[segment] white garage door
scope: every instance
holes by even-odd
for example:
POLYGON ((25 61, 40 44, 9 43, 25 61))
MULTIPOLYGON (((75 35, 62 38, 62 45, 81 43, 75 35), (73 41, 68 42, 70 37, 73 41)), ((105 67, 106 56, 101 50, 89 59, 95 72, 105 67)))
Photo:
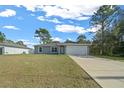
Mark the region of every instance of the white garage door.
POLYGON ((71 55, 76 55, 83 56, 87 56, 88 52, 88 47, 86 46, 67 46, 66 49, 66 54, 71 55))

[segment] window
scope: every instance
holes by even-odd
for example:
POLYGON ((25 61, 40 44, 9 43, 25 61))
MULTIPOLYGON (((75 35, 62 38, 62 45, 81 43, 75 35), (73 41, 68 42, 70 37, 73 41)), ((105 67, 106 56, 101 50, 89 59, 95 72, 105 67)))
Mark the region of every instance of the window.
POLYGON ((52 47, 52 52, 57 52, 57 47, 52 47))
POLYGON ((39 52, 42 52, 42 47, 39 47, 39 52))

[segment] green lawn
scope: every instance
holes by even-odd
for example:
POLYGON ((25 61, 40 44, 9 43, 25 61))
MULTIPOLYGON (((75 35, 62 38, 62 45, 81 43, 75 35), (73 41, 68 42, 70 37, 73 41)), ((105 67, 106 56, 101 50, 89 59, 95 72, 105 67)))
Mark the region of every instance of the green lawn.
POLYGON ((92 87, 97 88, 95 87, 100 87, 88 74, 75 63, 72 59, 65 55, 8 55, 6 56, 0 56, 0 87, 39 87, 78 87, 92 87))

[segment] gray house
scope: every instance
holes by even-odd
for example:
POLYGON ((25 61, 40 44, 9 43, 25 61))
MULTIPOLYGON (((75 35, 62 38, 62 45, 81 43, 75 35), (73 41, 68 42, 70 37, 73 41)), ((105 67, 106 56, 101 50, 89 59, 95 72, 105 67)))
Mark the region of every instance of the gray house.
POLYGON ((26 46, 13 43, 2 42, 4 43, 0 43, 0 55, 5 54, 29 54, 30 52, 30 48, 26 47, 26 46))
POLYGON ((89 53, 89 48, 90 44, 82 44, 68 43, 52 43, 50 44, 45 44, 35 45, 34 48, 34 53, 37 54, 61 54, 74 55, 78 55, 87 56, 89 53))

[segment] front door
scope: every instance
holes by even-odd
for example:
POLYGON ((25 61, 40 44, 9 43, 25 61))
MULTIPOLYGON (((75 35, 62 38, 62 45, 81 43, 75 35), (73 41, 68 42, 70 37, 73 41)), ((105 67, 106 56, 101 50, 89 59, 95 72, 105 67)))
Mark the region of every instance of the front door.
POLYGON ((64 53, 65 49, 64 46, 60 46, 60 54, 64 54, 65 52, 64 53))

